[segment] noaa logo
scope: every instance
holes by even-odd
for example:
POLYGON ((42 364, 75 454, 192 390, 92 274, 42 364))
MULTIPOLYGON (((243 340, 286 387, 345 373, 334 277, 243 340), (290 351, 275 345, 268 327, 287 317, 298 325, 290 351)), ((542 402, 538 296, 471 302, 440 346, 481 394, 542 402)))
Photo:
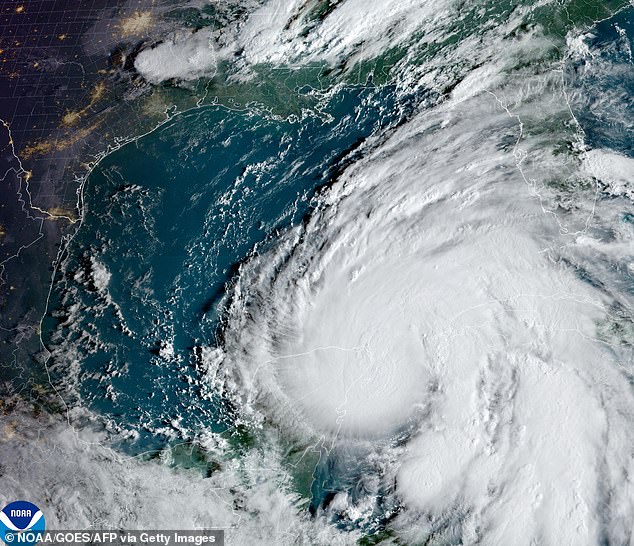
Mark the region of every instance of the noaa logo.
POLYGON ((41 510, 32 503, 24 501, 18 501, 8 504, 0 513, 0 537, 7 545, 20 544, 20 545, 33 546, 37 543, 37 536, 45 531, 45 519, 41 510))

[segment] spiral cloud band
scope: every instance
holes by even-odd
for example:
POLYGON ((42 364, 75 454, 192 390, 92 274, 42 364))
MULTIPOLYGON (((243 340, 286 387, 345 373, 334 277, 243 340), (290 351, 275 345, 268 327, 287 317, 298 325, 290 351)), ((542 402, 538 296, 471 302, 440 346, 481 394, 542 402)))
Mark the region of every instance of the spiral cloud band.
POLYGON ((242 268, 230 310, 222 369, 227 383, 243 397, 243 403, 302 438, 320 438, 333 448, 386 438, 408 428, 409 438, 381 479, 396 481, 396 492, 406 508, 399 518, 422 533, 459 506, 461 536, 474 540, 484 532, 489 544, 591 544, 607 534, 619 543, 627 543, 633 507, 630 481, 624 478, 632 473, 631 388, 614 349, 597 338, 597 326, 611 306, 609 296, 581 278, 564 254, 586 231, 566 235, 556 214, 547 210, 528 182, 521 159, 531 141, 518 141, 519 123, 490 91, 421 113, 343 175, 322 198, 321 205, 305 226, 292 231, 269 253, 255 257, 242 268), (609 508, 618 499, 618 512, 609 508))

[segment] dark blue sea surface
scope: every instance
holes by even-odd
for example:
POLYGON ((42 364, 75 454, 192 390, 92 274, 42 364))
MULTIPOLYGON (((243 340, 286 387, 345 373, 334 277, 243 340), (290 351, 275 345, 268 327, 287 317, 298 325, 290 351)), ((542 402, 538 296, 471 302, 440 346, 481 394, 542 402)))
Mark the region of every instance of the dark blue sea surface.
POLYGON ((196 353, 201 345, 214 345, 219 317, 219 303, 240 261, 274 238, 278 232, 302 221, 314 203, 316 190, 331 181, 348 158, 368 136, 398 121, 401 110, 393 88, 344 88, 325 100, 322 108, 299 117, 280 119, 257 110, 234 111, 220 106, 204 107, 179 116, 158 130, 108 156, 91 174, 84 190, 86 212, 80 230, 69 246, 55 284, 43 339, 54 352, 52 371, 57 383, 74 386, 83 404, 103 416, 115 431, 136 431, 126 449, 143 450, 160 446, 169 437, 189 438, 204 429, 223 430, 232 420, 220 398, 201 396, 200 375, 196 368, 196 353))
POLYGON ((567 74, 567 83, 574 93, 571 106, 576 118, 584 129, 586 143, 593 148, 606 148, 634 158, 634 5, 621 11, 614 16, 599 23, 592 28, 586 42, 592 54, 591 58, 582 63, 569 63, 567 74))

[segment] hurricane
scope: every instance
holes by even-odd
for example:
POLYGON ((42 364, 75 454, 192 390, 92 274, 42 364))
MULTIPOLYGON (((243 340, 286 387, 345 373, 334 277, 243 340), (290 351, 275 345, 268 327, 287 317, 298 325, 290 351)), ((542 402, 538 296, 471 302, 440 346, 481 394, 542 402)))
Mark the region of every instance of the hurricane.
MULTIPOLYGON (((291 231, 273 250, 246 263, 234 288, 220 369, 245 406, 305 441, 321 442, 333 458, 348 447, 390 452, 391 466, 381 469, 379 480, 399 495, 404 509, 395 520, 411 533, 431 533, 444 526, 476 541, 484 531, 489 543, 516 543, 518 535, 549 544, 582 543, 590 537, 610 537, 610 543, 627 543, 632 504, 625 513, 612 513, 610 505, 632 497, 626 477, 631 471, 631 379, 626 356, 597 335, 597 327, 620 302, 603 286, 618 279, 590 281, 579 273, 591 267, 601 244, 585 224, 598 210, 576 210, 564 219, 544 207, 529 177, 547 176, 547 157, 530 158, 531 137, 522 135, 522 123, 491 90, 419 113, 341 177, 322 197, 319 208, 303 226, 291 231)), ((622 230, 623 245, 632 234, 622 230)))
POLYGON ((45 514, 53 524, 143 526, 173 523, 226 529, 226 544, 625 545, 634 542, 634 378, 633 355, 634 193, 632 27, 634 8, 625 2, 290 1, 214 3, 213 23, 147 43, 129 63, 149 89, 197 94, 195 107, 166 117, 156 128, 103 157, 81 186, 82 222, 62 246, 55 265, 42 337, 44 365, 63 418, 47 418, 46 450, 34 441, 0 446, 5 455, 35 461, 34 477, 14 466, 24 493, 44 482, 55 506, 71 488, 78 513, 45 514), (122 500, 134 489, 135 503, 122 500), (49 449, 64 455, 47 459, 49 449), (69 486, 52 481, 63 475, 69 486))
MULTIPOLYGON (((366 152, 321 194, 318 207, 302 225, 289 231, 272 249, 244 263, 231 294, 222 352, 210 360, 216 378, 233 391, 253 420, 280 428, 300 442, 317 446, 336 469, 339 465, 363 482, 371 472, 377 474, 367 498, 344 488, 321 506, 331 517, 356 518, 376 515, 378 497, 396 495, 399 506, 392 524, 412 543, 563 544, 599 543, 624 544, 631 540, 632 490, 627 477, 631 472, 631 349, 613 345, 601 332, 615 319, 615 310, 629 307, 631 294, 619 292, 630 272, 610 272, 596 263, 609 253, 613 260, 627 260, 632 227, 622 224, 607 235, 599 226, 618 224, 624 203, 598 201, 610 167, 595 161, 572 107, 564 64, 518 78, 506 72, 504 63, 525 54, 526 43, 516 44, 469 74, 442 103, 417 111, 403 126, 369 144, 366 152), (558 119, 577 156, 573 159, 557 152, 558 142, 538 129, 558 119), (351 451, 383 462, 360 470, 346 460, 351 451)), ((579 54, 569 42, 571 58, 579 54)))

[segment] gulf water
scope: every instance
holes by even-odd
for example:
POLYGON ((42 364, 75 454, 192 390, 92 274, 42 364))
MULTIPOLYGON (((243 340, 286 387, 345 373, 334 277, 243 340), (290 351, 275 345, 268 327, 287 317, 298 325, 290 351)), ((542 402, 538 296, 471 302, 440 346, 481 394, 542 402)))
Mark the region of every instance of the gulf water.
POLYGON ((196 357, 200 345, 215 345, 223 295, 240 262, 275 239, 276 234, 302 221, 315 203, 319 189, 336 178, 338 170, 351 160, 364 140, 398 121, 402 111, 393 88, 353 87, 325 96, 319 109, 281 118, 255 108, 238 111, 219 106, 204 107, 179 115, 159 129, 109 155, 91 174, 84 188, 84 220, 68 249, 56 281, 43 339, 60 350, 56 360, 66 361, 65 369, 54 368, 56 381, 74 385, 81 403, 103 418, 114 432, 133 432, 123 448, 135 452, 161 447, 168 439, 194 436, 203 429, 219 431, 231 425, 231 416, 220 398, 201 396, 196 357), (77 366, 67 364, 75 358, 77 366))

